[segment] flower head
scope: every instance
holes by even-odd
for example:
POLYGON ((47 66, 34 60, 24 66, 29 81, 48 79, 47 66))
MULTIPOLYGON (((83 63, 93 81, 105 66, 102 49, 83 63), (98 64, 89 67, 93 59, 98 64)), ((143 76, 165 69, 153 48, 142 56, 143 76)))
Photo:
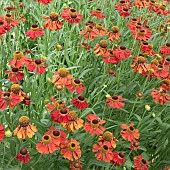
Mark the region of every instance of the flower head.
POLYGON ((105 162, 110 162, 112 159, 112 149, 113 149, 110 143, 111 142, 106 141, 102 142, 99 141, 96 145, 95 143, 92 150, 93 152, 97 152, 95 155, 96 159, 99 160, 103 160, 105 162))
POLYGON ((27 149, 24 148, 20 150, 20 151, 16 156, 16 160, 17 160, 23 163, 28 163, 30 161, 30 157, 29 153, 27 149))
POLYGON ((66 87, 72 92, 75 90, 77 94, 82 94, 82 92, 86 90, 86 89, 81 80, 80 79, 76 79, 71 81, 73 82, 69 85, 67 86, 66 87))
POLYGON ((99 9, 94 10, 96 11, 91 11, 90 14, 92 16, 94 16, 100 19, 103 19, 107 17, 102 13, 101 9, 97 8, 99 9))
POLYGON ((62 108, 62 109, 55 111, 54 110, 51 114, 51 117, 52 121, 60 123, 62 122, 66 123, 70 121, 71 119, 70 115, 69 114, 69 108, 62 108))
POLYGON ((20 81, 24 78, 24 74, 22 70, 21 72, 18 68, 13 68, 10 70, 6 70, 5 73, 8 74, 8 79, 12 82, 16 82, 20 81))
POLYGON ((95 134, 99 136, 99 135, 104 134, 102 133, 106 130, 105 129, 102 125, 103 124, 107 121, 103 120, 101 120, 97 115, 93 114, 89 114, 86 118, 89 122, 86 122, 84 126, 84 130, 89 133, 93 136, 95 134))
POLYGON ((73 160, 75 161, 71 161, 70 165, 70 169, 73 170, 82 170, 82 166, 83 168, 82 163, 80 160, 73 160))
POLYGON ((80 96, 77 98, 73 98, 71 101, 72 104, 77 108, 82 110, 89 106, 89 105, 85 99, 84 96, 80 96))
POLYGON ((128 140, 129 142, 133 142, 139 139, 140 135, 138 131, 139 130, 134 128, 134 124, 132 122, 129 126, 126 124, 121 124, 121 128, 123 128, 123 129, 120 133, 122 137, 124 140, 128 140))
POLYGON ((148 170, 149 166, 150 166, 150 162, 144 159, 143 158, 140 154, 139 156, 135 156, 134 159, 134 169, 137 170, 148 170))
POLYGON ((64 23, 58 20, 58 14, 54 12, 53 12, 49 14, 51 15, 49 16, 43 16, 43 18, 47 20, 47 22, 46 20, 43 24, 44 27, 50 29, 51 31, 54 30, 56 31, 61 29, 64 23))
POLYGON ((35 132, 37 132, 37 128, 31 124, 28 117, 26 116, 21 116, 19 120, 19 125, 14 131, 14 135, 18 137, 19 138, 24 139, 28 136, 30 138, 32 138, 33 137, 35 132))
POLYGON ((63 157, 72 161, 74 160, 78 160, 81 156, 80 144, 75 139, 71 138, 70 140, 66 140, 64 144, 61 144, 61 150, 60 152, 62 156, 63 154, 63 157))
POLYGON ((72 80, 71 80, 73 76, 70 74, 69 75, 69 71, 65 68, 61 68, 56 72, 55 72, 54 76, 51 80, 52 83, 56 84, 60 84, 64 86, 68 86, 69 85, 72 83, 72 80))
POLYGON ((63 10, 61 16, 63 18, 68 22, 76 24, 79 24, 80 22, 83 17, 82 15, 77 12, 74 8, 67 8, 63 10))
POLYGON ((31 28, 27 33, 26 31, 26 36, 27 36, 31 39, 33 40, 34 39, 37 37, 41 37, 45 34, 44 33, 41 28, 39 28, 37 24, 33 24, 31 27, 31 28))
POLYGON ((114 152, 112 156, 111 164, 112 162, 114 165, 115 166, 120 166, 126 162, 126 158, 124 157, 124 153, 123 152, 119 152, 118 154, 118 152, 114 152))
POLYGON ((84 123, 83 119, 78 118, 77 113, 74 111, 70 111, 69 114, 71 118, 71 120, 70 121, 66 123, 62 123, 62 124, 65 129, 67 129, 68 132, 74 132, 82 127, 83 127, 83 121, 84 123))
POLYGON ((57 150, 58 150, 59 147, 58 142, 56 142, 47 132, 42 138, 42 140, 40 142, 36 144, 36 148, 39 153, 43 154, 47 154, 55 152, 57 150))
POLYGON ((111 96, 107 97, 106 102, 107 102, 107 106, 111 106, 110 107, 118 109, 124 107, 124 101, 123 103, 124 100, 125 99, 120 96, 114 95, 115 96, 111 96))
POLYGON ((45 64, 45 60, 37 59, 33 60, 31 60, 29 64, 28 63, 27 67, 30 72, 33 72, 35 70, 36 73, 38 74, 42 74, 46 72, 46 69, 44 69, 48 66, 45 64))

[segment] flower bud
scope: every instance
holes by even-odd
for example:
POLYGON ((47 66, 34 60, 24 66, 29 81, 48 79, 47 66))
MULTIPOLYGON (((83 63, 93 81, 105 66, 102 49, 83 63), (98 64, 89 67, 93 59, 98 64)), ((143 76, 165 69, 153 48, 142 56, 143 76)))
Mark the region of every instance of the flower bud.
POLYGON ((145 109, 148 111, 150 111, 150 109, 151 109, 149 105, 145 105, 145 109))
POLYGON ((12 136, 12 132, 8 129, 9 130, 5 131, 5 136, 7 137, 11 137, 12 136))

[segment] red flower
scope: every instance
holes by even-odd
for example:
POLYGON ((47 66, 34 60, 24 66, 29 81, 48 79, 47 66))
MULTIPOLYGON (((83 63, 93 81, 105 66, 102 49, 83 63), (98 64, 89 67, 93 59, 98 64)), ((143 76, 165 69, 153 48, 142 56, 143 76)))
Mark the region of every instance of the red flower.
POLYGON ((71 84, 72 82, 72 80, 71 80, 73 76, 70 74, 69 75, 69 71, 65 68, 60 68, 56 73, 55 71, 54 76, 51 81, 51 82, 55 84, 61 84, 63 86, 67 86, 71 84))
POLYGON ((18 160, 23 163, 26 163, 30 161, 30 157, 29 153, 27 149, 24 148, 20 150, 20 151, 16 156, 16 160, 18 160))
POLYGON ((7 14, 3 17, 4 16, 0 16, 0 20, 5 20, 6 22, 5 30, 6 28, 6 30, 10 30, 12 26, 13 27, 14 27, 18 25, 19 24, 19 20, 15 20, 12 18, 14 18, 11 14, 7 14))
POLYGON ((143 52, 145 54, 151 56, 155 54, 157 53, 155 51, 154 53, 153 46, 152 44, 148 44, 148 43, 144 41, 140 46, 140 48, 143 52))
POLYGON ((54 138, 53 138, 47 133, 48 134, 44 134, 44 136, 43 136, 41 141, 40 142, 36 144, 36 148, 39 153, 43 154, 47 154, 55 152, 59 148, 58 141, 54 140, 54 138))
POLYGON ((0 35, 4 34, 8 31, 5 29, 6 23, 7 22, 3 20, 2 21, 0 17, 0 35))
POLYGON ((144 159, 143 159, 141 155, 137 156, 135 156, 134 159, 134 170, 148 170, 149 166, 150 166, 150 162, 144 159))
POLYGON ((19 68, 25 65, 25 64, 29 64, 31 60, 31 58, 28 58, 25 56, 24 55, 21 51, 18 51, 14 53, 13 60, 12 60, 7 64, 9 65, 16 68, 19 68))
POLYGON ((165 54, 168 55, 170 55, 170 42, 169 42, 165 44, 167 45, 165 46, 160 46, 160 51, 165 54))
POLYGON ((94 11, 90 12, 90 15, 93 16, 98 17, 96 18, 103 19, 107 17, 102 13, 101 9, 97 9, 94 11))
POLYGON ((60 143, 64 143, 66 139, 66 133, 65 132, 55 128, 56 127, 50 126, 50 131, 49 131, 44 134, 49 134, 53 139, 53 143, 54 143, 59 146, 62 144, 60 143))
POLYGON ((127 124, 121 124, 121 128, 125 129, 120 132, 120 133, 122 137, 124 140, 128 140, 129 142, 133 142, 137 140, 138 138, 139 140, 140 135, 138 131, 138 129, 134 129, 134 123, 131 123, 129 127, 127 124))
POLYGON ((78 160, 81 156, 80 144, 75 139, 71 138, 70 140, 66 140, 64 144, 61 144, 61 150, 60 152, 62 156, 63 154, 63 157, 72 161, 74 160, 78 160))
POLYGON ((75 9, 71 8, 66 8, 68 9, 64 9, 62 12, 61 17, 63 18, 68 22, 76 24, 79 24, 81 20, 83 17, 82 15, 78 13, 75 9))
POLYGON ((126 158, 124 158, 124 153, 121 152, 117 153, 119 152, 114 152, 112 156, 111 164, 112 162, 114 165, 115 166, 119 166, 125 163, 126 162, 126 158))
POLYGON ((130 12, 127 11, 130 9, 127 8, 123 8, 123 9, 119 11, 119 15, 125 17, 126 17, 130 16, 130 12))
POLYGON ((126 2, 131 2, 126 0, 125 2, 125 0, 121 0, 121 1, 116 3, 114 7, 115 9, 120 11, 124 9, 122 8, 125 8, 130 9, 131 5, 128 3, 126 2))
POLYGON ((3 138, 5 135, 4 126, 0 124, 0 142, 2 142, 3 138))
POLYGON ((47 21, 43 23, 43 25, 46 29, 47 28, 51 30, 56 30, 54 31, 59 30, 62 28, 62 27, 64 23, 58 20, 58 14, 54 12, 53 12, 49 14, 51 15, 49 16, 45 16, 41 17, 48 20, 47 21))
POLYGON ((115 53, 117 58, 124 59, 128 58, 131 54, 131 52, 128 48, 127 50, 125 46, 121 46, 119 47, 118 48, 114 50, 114 54, 115 53))
POLYGON ((145 41, 149 40, 152 34, 151 30, 148 28, 142 27, 141 25, 141 27, 134 29, 132 33, 134 38, 137 40, 141 40, 145 41))
POLYGON ((139 8, 146 8, 148 5, 148 1, 146 0, 141 0, 143 1, 139 0, 135 0, 135 2, 133 2, 133 5, 138 7, 139 8))
POLYGON ((170 13, 168 12, 170 11, 166 10, 166 6, 162 4, 158 4, 160 5, 157 5, 154 11, 158 14, 160 14, 166 16, 170 13))
POLYGON ((153 64, 152 63, 151 68, 154 69, 154 74, 156 77, 164 79, 164 78, 168 77, 169 73, 169 68, 167 66, 163 65, 157 65, 153 64))
POLYGON ((120 62, 121 60, 121 58, 118 58, 113 49, 109 49, 107 53, 106 53, 101 57, 105 59, 104 62, 107 64, 116 64, 120 62))
POLYGON ((1 110, 5 110, 8 104, 10 108, 14 108, 15 105, 21 102, 20 97, 19 95, 13 94, 9 92, 5 92, 2 90, 0 90, 0 108, 1 110))
POLYGON ((153 90, 151 93, 152 97, 155 101, 156 102, 162 104, 162 105, 168 103, 169 100, 170 102, 170 96, 165 90, 160 88, 160 90, 159 91, 153 88, 152 90, 153 90))
POLYGON ((8 79, 12 82, 17 82, 21 81, 24 77, 24 74, 21 70, 20 72, 18 68, 12 68, 12 70, 6 70, 5 73, 8 74, 8 79))
POLYGON ((47 104, 46 107, 47 108, 49 112, 56 110, 57 111, 63 108, 64 106, 65 108, 65 102, 61 100, 55 100, 53 95, 50 99, 53 103, 54 104, 47 104))
POLYGON ((85 39, 89 39, 94 40, 96 36, 99 36, 99 31, 97 29, 90 25, 87 25, 85 29, 79 32, 80 35, 83 35, 84 40, 85 39))
POLYGON ((82 110, 89 106, 89 104, 88 104, 83 96, 79 96, 78 98, 73 98, 71 101, 72 104, 77 108, 82 110))
POLYGON ((70 169, 73 170, 82 170, 82 162, 79 160, 74 160, 76 161, 72 161, 70 164, 70 169))
POLYGON ((124 100, 125 99, 120 96, 111 96, 113 97, 109 96, 111 97, 107 97, 106 102, 107 102, 107 106, 109 106, 113 108, 120 109, 118 108, 123 108, 124 106, 123 100, 124 102, 124 100))
POLYGON ((45 5, 53 1, 54 0, 37 0, 38 2, 43 4, 44 5, 45 5))
POLYGON ((27 66, 28 70, 32 72, 35 70, 36 73, 38 74, 42 74, 46 72, 46 69, 44 69, 48 66, 45 64, 45 60, 35 59, 36 60, 32 60, 27 66))
POLYGON ((107 121, 103 120, 99 120, 101 119, 97 116, 93 114, 88 114, 90 115, 86 116, 86 119, 90 121, 91 122, 86 122, 84 126, 84 130, 89 133, 93 136, 95 134, 99 136, 100 135, 105 131, 105 128, 101 125, 103 124, 107 121))
POLYGON ((73 91, 75 90, 77 94, 82 94, 84 90, 85 92, 86 89, 84 85, 83 85, 81 80, 80 79, 76 79, 73 81, 72 82, 70 85, 66 86, 71 92, 75 92, 73 91))
POLYGON ((105 141, 103 142, 98 142, 98 143, 93 145, 93 149, 92 150, 93 152, 97 152, 95 155, 96 159, 99 160, 103 160, 105 162, 110 162, 112 159, 112 149, 113 149, 110 143, 111 142, 105 141))
POLYGON ((62 122, 66 123, 70 121, 71 119, 70 115, 69 114, 69 108, 62 108, 61 110, 55 111, 51 113, 51 117, 52 121, 60 123, 62 122))
POLYGON ((38 25, 37 24, 33 24, 31 27, 31 31, 30 29, 27 33, 26 31, 26 36, 30 37, 32 40, 36 38, 36 37, 40 37, 44 35, 44 32, 42 32, 42 29, 38 27, 38 25))

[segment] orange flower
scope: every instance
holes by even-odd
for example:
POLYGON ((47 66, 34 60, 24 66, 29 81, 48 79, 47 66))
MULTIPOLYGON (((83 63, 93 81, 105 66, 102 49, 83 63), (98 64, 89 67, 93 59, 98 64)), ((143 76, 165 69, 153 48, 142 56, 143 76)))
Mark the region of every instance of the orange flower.
POLYGON ((155 101, 156 102, 162 104, 162 105, 168 103, 170 100, 170 96, 166 90, 161 88, 160 89, 159 91, 153 88, 152 90, 153 90, 151 93, 152 97, 155 101))
POLYGON ((16 51, 13 56, 13 60, 12 60, 7 64, 9 65, 16 68, 19 68, 25 65, 25 64, 29 64, 31 60, 31 58, 28 58, 25 56, 24 55, 21 51, 16 51))
POLYGON ((146 57, 145 59, 141 53, 140 55, 133 58, 134 62, 132 65, 129 66, 135 70, 133 71, 140 73, 140 74, 145 73, 148 71, 149 71, 150 67, 150 65, 146 63, 146 57))
POLYGON ((56 111, 62 109, 64 106, 65 108, 65 102, 61 100, 55 100, 53 95, 50 99, 53 103, 54 104, 47 104, 46 107, 47 108, 49 112, 54 111, 56 111))
POLYGON ((108 29, 104 27, 100 24, 96 24, 96 27, 99 32, 99 36, 105 36, 106 35, 106 31, 108 29))
POLYGON ((95 143, 92 150, 93 152, 97 152, 95 155, 96 159, 99 160, 103 160, 105 162, 110 162, 112 159, 112 149, 113 149, 110 143, 111 142, 105 141, 103 142, 98 142, 96 145, 95 143))
POLYGON ((96 36, 100 35, 99 34, 99 31, 91 25, 87 25, 85 29, 79 32, 80 35, 83 35, 84 40, 85 39, 89 39, 94 40, 96 36))
POLYGON ((32 138, 33 137, 35 132, 37 132, 37 128, 31 124, 28 117, 26 116, 21 116, 19 120, 19 125, 14 131, 14 135, 18 137, 19 138, 24 139, 28 136, 30 138, 32 138))
POLYGON ((118 141, 114 136, 113 138, 113 134, 111 132, 107 131, 105 132, 104 132, 102 136, 99 136, 99 141, 101 142, 108 141, 114 150, 116 147, 116 142, 118 142, 118 141))
POLYGON ((148 170, 150 165, 150 162, 144 159, 143 158, 140 154, 139 156, 135 156, 134 159, 134 170, 148 170))
POLYGON ((107 121, 103 120, 100 120, 100 119, 97 115, 91 114, 90 114, 85 118, 91 122, 89 123, 90 122, 86 122, 84 126, 84 130, 89 133, 93 136, 95 134, 99 136, 100 135, 105 131, 105 128, 101 125, 103 124, 107 121))
POLYGON ((78 118, 77 113, 74 111, 70 111, 69 114, 71 116, 71 120, 70 121, 66 123, 62 123, 63 127, 66 129, 67 129, 68 132, 74 132, 81 128, 82 126, 83 128, 83 123, 84 121, 82 119, 78 118))
POLYGON ((55 128, 54 126, 50 126, 50 131, 46 132, 45 134, 46 134, 50 135, 53 139, 53 143, 54 143, 59 146, 62 144, 60 143, 64 143, 66 139, 66 133, 65 132, 55 128))
POLYGON ((160 51, 165 54, 168 55, 170 55, 170 42, 168 42, 168 44, 167 42, 165 46, 160 46, 160 51))
POLYGON ((152 44, 148 44, 148 43, 144 41, 140 46, 140 48, 143 52, 145 54, 151 56, 155 54, 157 53, 155 51, 154 53, 153 46, 152 44))
POLYGON ((114 25, 108 33, 108 39, 113 42, 116 41, 120 40, 121 36, 119 32, 119 27, 115 26, 114 25))
POLYGON ((121 59, 125 59, 129 57, 131 55, 131 51, 124 46, 118 46, 118 48, 115 48, 114 53, 115 54, 117 58, 121 59))
POLYGON ((43 154, 47 154, 55 152, 59 148, 58 141, 56 141, 48 134, 44 134, 44 136, 43 136, 41 141, 40 142, 36 144, 36 148, 39 153, 43 154))
POLYGON ((105 40, 101 40, 98 45, 97 43, 96 46, 94 48, 94 54, 98 55, 98 56, 106 54, 108 51, 108 42, 105 40))
POLYGON ((73 76, 70 74, 69 75, 69 71, 65 68, 61 68, 56 72, 55 71, 54 76, 51 81, 51 82, 55 84, 60 84, 64 86, 67 86, 71 84, 73 82, 71 80, 73 76))
POLYGON ((49 16, 45 16, 41 17, 48 20, 47 21, 43 23, 43 25, 46 29, 47 28, 51 30, 56 30, 54 31, 59 30, 62 28, 62 27, 64 23, 58 20, 58 14, 54 12, 53 12, 49 14, 51 15, 49 16))
POLYGON ((63 157, 68 159, 72 161, 74 160, 78 160, 81 156, 80 144, 75 139, 71 138, 70 140, 66 140, 64 144, 61 144, 61 150, 60 152, 62 156, 63 154, 63 157))
POLYGON ((121 124, 121 126, 124 130, 123 129, 120 133, 122 137, 124 140, 129 140, 127 141, 132 142, 138 139, 139 139, 140 133, 139 135, 138 129, 134 129, 134 123, 131 123, 129 127, 127 124, 121 124))

